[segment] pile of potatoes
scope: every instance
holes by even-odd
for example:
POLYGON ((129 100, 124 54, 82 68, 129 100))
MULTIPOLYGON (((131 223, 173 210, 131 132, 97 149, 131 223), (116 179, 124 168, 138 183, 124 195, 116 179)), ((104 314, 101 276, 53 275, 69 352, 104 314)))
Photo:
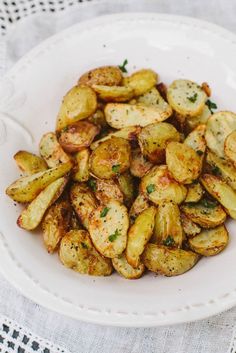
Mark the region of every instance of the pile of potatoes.
POLYGON ((6 194, 15 201, 27 204, 17 221, 18 226, 29 231, 41 225, 44 243, 49 254, 58 251, 61 262, 67 267, 84 274, 105 276, 111 274, 114 268, 121 276, 129 279, 140 278, 146 269, 167 276, 179 275, 191 269, 202 256, 213 256, 222 251, 228 243, 228 233, 224 224, 228 215, 236 220, 236 114, 226 111, 213 113, 217 105, 210 101, 211 90, 206 82, 201 85, 185 79, 176 80, 168 87, 162 83, 158 83, 158 76, 153 70, 147 69, 140 70, 130 75, 124 75, 118 66, 107 66, 94 69, 81 76, 76 84, 64 97, 58 114, 55 132, 47 132, 41 139, 39 146, 40 157, 26 151, 20 151, 13 157, 24 175, 6 189, 6 194))

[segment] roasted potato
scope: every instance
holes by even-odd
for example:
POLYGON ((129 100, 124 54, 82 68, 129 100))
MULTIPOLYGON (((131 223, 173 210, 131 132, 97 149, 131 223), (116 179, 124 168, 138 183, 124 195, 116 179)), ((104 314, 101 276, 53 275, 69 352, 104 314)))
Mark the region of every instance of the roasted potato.
POLYGON ((61 146, 58 141, 55 133, 51 132, 44 134, 40 141, 39 148, 40 154, 50 168, 56 167, 62 163, 70 162, 70 158, 65 152, 61 146))
POLYGON ((128 238, 126 250, 126 258, 129 264, 134 268, 138 268, 140 264, 140 257, 144 250, 145 246, 151 238, 153 231, 156 211, 155 207, 151 206, 138 215, 133 224, 130 228, 128 234, 128 238))
POLYGON ((183 213, 181 213, 181 222, 184 233, 188 238, 192 238, 193 237, 201 232, 201 228, 196 224, 189 218, 183 213))
POLYGON ((115 86, 120 85, 123 77, 122 74, 121 70, 116 66, 102 66, 104 67, 99 67, 91 70, 85 73, 79 78, 78 83, 84 85, 92 86, 93 85, 98 85, 115 86))
POLYGON ((149 159, 153 163, 162 163, 165 159, 165 151, 167 144, 171 141, 175 141, 180 142, 180 134, 171 124, 163 122, 159 123, 154 123, 143 127, 138 137, 139 144, 143 155, 149 159))
POLYGON ((156 215, 155 219, 155 223, 153 235, 151 241, 153 243, 165 245, 171 247, 175 247, 182 248, 182 243, 184 239, 184 233, 182 227, 178 205, 171 201, 167 201, 165 200, 159 204, 156 215))
POLYGON ((178 204, 182 203, 186 197, 187 191, 186 187, 183 185, 178 183, 171 175, 166 165, 162 165, 160 166, 156 166, 151 169, 142 179, 140 185, 140 192, 144 194, 149 200, 158 205, 161 202, 165 200, 168 201, 172 201, 178 204))
POLYGON ((188 202, 194 203, 192 202, 198 202, 202 197, 204 192, 200 183, 196 182, 197 183, 189 184, 187 187, 187 195, 185 201, 185 202, 189 203, 188 202))
POLYGON ((76 163, 76 164, 73 170, 73 174, 72 177, 74 181, 83 182, 88 181, 89 179, 90 174, 89 173, 89 162, 90 152, 88 148, 86 148, 76 153, 75 157, 76 163))
POLYGON ((236 129, 233 131, 226 137, 224 145, 224 151, 225 155, 229 160, 233 162, 235 167, 236 167, 236 129))
POLYGON ((136 177, 141 178, 153 167, 153 164, 146 159, 143 155, 140 149, 141 148, 137 148, 131 151, 131 152, 130 171, 132 175, 136 177))
POLYGON ((100 127, 91 123, 87 121, 79 121, 75 123, 70 125, 63 129, 59 132, 59 142, 62 147, 66 152, 70 153, 74 153, 79 151, 87 147, 89 147, 96 135, 98 135, 100 131, 100 127))
POLYGON ((73 184, 70 190, 70 197, 72 205, 82 224, 86 229, 88 229, 89 223, 89 218, 92 211, 97 208, 98 203, 94 195, 90 189, 84 184, 80 183, 76 183, 74 184, 73 184))
POLYGON ((59 256, 61 261, 63 265, 76 271, 82 274, 85 274, 97 276, 107 276, 111 274, 113 270, 112 265, 110 259, 105 258, 100 255, 93 246, 89 236, 88 232, 84 230, 70 230, 62 239, 60 245, 59 256))
POLYGON ((44 171, 47 169, 47 165, 45 161, 40 157, 32 153, 25 151, 18 151, 14 156, 14 160, 15 160, 17 165, 22 172, 26 175, 31 175, 39 172, 44 171))
POLYGON ((26 202, 30 202, 35 199, 36 196, 51 183, 68 173, 72 167, 71 161, 67 163, 64 163, 54 168, 49 169, 29 176, 23 177, 17 180, 10 185, 6 190, 6 194, 15 201, 24 203, 26 202))
POLYGON ((212 228, 217 226, 221 224, 225 221, 226 217, 226 214, 223 209, 219 204, 214 201, 212 201, 207 199, 203 199, 197 203, 190 203, 184 204, 181 208, 185 215, 193 221, 202 227, 207 228, 212 228))
POLYGON ((55 203, 51 206, 48 209, 42 222, 42 227, 44 244, 48 252, 49 253, 53 253, 57 248, 62 238, 66 233, 69 229, 71 223, 71 219, 72 209, 69 202, 65 200, 62 200, 55 203))
POLYGON ((149 201, 145 198, 143 194, 139 194, 134 201, 131 207, 129 213, 130 221, 131 225, 135 220, 139 214, 149 207, 150 205, 149 201))
POLYGON ((186 184, 190 184, 199 177, 201 170, 201 160, 199 156, 192 148, 185 144, 173 141, 168 144, 166 148, 166 161, 168 168, 170 172, 173 176, 175 180, 181 183, 186 184))
POLYGON ((197 235, 193 238, 189 239, 189 245, 192 250, 197 253, 204 256, 211 256, 215 255, 219 253, 227 246, 229 239, 228 233, 227 230, 224 225, 221 225, 217 227, 212 229, 206 229, 201 231, 201 233, 197 235))
POLYGON ((122 192, 124 196, 124 202, 127 207, 130 207, 134 199, 135 190, 134 185, 134 181, 132 176, 128 171, 124 173, 117 176, 117 179, 120 189, 122 192))
POLYGON ((196 116, 200 114, 203 110, 207 97, 206 93, 202 90, 200 86, 194 82, 188 80, 180 79, 175 81, 167 88, 167 98, 168 102, 173 109, 178 113, 182 115, 192 116, 196 116))
POLYGON ((103 113, 103 108, 99 109, 99 107, 95 112, 95 113, 90 116, 87 120, 92 123, 104 129, 108 128, 108 125, 106 121, 104 111, 103 113))
POLYGON ((45 213, 50 206, 52 204, 56 201, 63 191, 68 180, 66 177, 62 177, 48 185, 27 207, 21 214, 18 218, 17 222, 18 226, 24 229, 28 230, 32 230, 36 228, 40 223, 45 213))
POLYGON ((113 178, 122 173, 126 171, 130 166, 130 148, 129 144, 125 139, 117 137, 113 137, 110 139, 105 141, 98 146, 92 153, 90 159, 90 169, 93 174, 97 177, 101 179, 109 179, 113 178))
POLYGON ((122 254, 117 257, 112 259, 112 264, 115 269, 119 274, 127 279, 137 279, 141 277, 145 270, 145 266, 141 263, 140 264, 137 268, 134 268, 128 263, 126 258, 124 254, 122 254))
POLYGON ((98 179, 94 180, 95 186, 95 195, 98 200, 103 204, 105 204, 111 200, 116 200, 122 203, 123 203, 124 199, 124 196, 117 182, 113 180, 109 180, 98 179))
POLYGON ((90 87, 86 86, 82 86, 78 85, 80 86, 75 86, 64 96, 57 118, 56 126, 56 130, 59 131, 69 125, 74 123, 79 120, 88 118, 90 116, 96 111, 97 107, 97 98, 95 93, 90 87))
POLYGON ((191 251, 187 251, 180 249, 171 249, 165 246, 148 243, 142 256, 143 262, 147 269, 154 272, 167 276, 173 276, 180 275, 186 272, 192 268, 196 264, 199 259, 199 255, 198 255, 191 251))
POLYGON ((134 91, 131 87, 125 86, 113 86, 97 85, 93 85, 92 87, 97 94, 99 98, 99 99, 103 100, 107 102, 125 102, 131 99, 134 95, 134 91))
POLYGON ((208 120, 211 115, 211 112, 207 105, 204 105, 204 107, 202 111, 199 115, 192 117, 187 117, 186 120, 186 127, 189 132, 190 129, 190 131, 194 129, 199 125, 204 125, 206 124, 208 120))
POLYGON ((153 88, 144 94, 140 96, 136 99, 136 103, 139 103, 143 105, 155 107, 159 109, 161 111, 167 113, 170 117, 172 113, 172 109, 170 106, 162 97, 156 87, 153 87, 153 88))
POLYGON ((221 203, 221 204, 229 215, 234 219, 236 219, 236 192, 225 182, 219 178, 215 176, 208 174, 204 174, 200 179, 203 185, 208 192, 210 194, 221 203))
POLYGON ((158 77, 156 73, 152 70, 148 69, 143 69, 134 73, 130 76, 123 78, 123 85, 128 87, 132 89, 134 92, 134 96, 139 96, 144 94, 156 85, 158 77))
POLYGON ((105 205, 101 205, 94 210, 91 214, 89 220, 89 232, 93 243, 97 250, 104 256, 110 258, 114 258, 123 253, 126 247, 127 239, 127 232, 129 225, 128 213, 126 207, 119 202, 115 200, 111 200, 105 205))
POLYGON ((185 140, 184 139, 184 144, 185 144, 190 147, 197 153, 201 160, 202 162, 206 148, 206 144, 205 137, 206 126, 204 125, 199 125, 191 132, 189 134, 185 140))

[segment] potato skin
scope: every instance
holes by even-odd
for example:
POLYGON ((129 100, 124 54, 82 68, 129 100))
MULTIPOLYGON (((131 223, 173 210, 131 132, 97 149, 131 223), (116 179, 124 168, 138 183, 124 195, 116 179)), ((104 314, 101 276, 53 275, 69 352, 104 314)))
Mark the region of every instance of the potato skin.
POLYGON ((128 171, 124 173, 117 176, 117 181, 120 189, 124 196, 124 203, 128 208, 131 205, 134 199, 135 189, 134 185, 134 181, 132 176, 128 171))
POLYGON ((200 183, 192 183, 194 184, 189 184, 187 188, 188 190, 187 195, 185 201, 186 203, 191 202, 199 202, 202 197, 204 192, 200 183))
POLYGON ((128 87, 132 89, 134 92, 134 96, 139 96, 145 93, 151 89, 152 87, 156 85, 158 77, 156 73, 152 70, 148 69, 142 69, 123 79, 123 85, 128 87))
POLYGON ((141 213, 150 206, 150 204, 146 197, 142 194, 139 194, 134 201, 130 209, 129 214, 130 219, 130 223, 133 224, 138 215, 141 213))
POLYGON ((73 173, 72 177, 74 181, 80 182, 84 182, 89 180, 89 175, 90 177, 89 170, 89 162, 90 152, 88 148, 86 148, 76 153, 75 157, 76 163, 73 169, 73 173))
POLYGON ((124 86, 114 86, 96 85, 91 86, 98 95, 99 99, 100 99, 107 102, 125 102, 133 98, 134 94, 134 90, 130 87, 124 86))
POLYGON ((92 173, 96 176, 101 179, 110 179, 115 177, 119 174, 123 173, 129 168, 130 164, 130 146, 128 142, 124 139, 116 137, 112 137, 111 139, 105 141, 98 146, 92 153, 90 159, 90 169, 92 173))
POLYGON ((224 147, 225 156, 232 162, 236 168, 236 128, 234 131, 229 134, 225 140, 224 147))
POLYGON ((141 178, 153 167, 153 164, 146 159, 139 148, 137 148, 131 151, 131 152, 130 171, 132 175, 136 177, 141 178))
POLYGON ((18 151, 13 157, 17 164, 17 165, 21 171, 23 171, 26 175, 30 175, 43 171, 47 169, 47 165, 45 161, 40 157, 34 154, 27 151, 18 151))
POLYGON ((141 263, 140 264, 136 269, 129 265, 126 258, 124 254, 123 254, 117 257, 112 259, 112 264, 115 270, 122 276, 127 279, 137 279, 141 277, 145 270, 145 266, 141 263))
POLYGON ((99 67, 88 71, 81 76, 78 81, 79 84, 91 86, 94 85, 98 85, 115 86, 120 85, 123 77, 121 70, 116 66, 102 66, 104 67, 99 67))
POLYGON ((111 200, 116 200, 122 203, 123 203, 124 197, 124 196, 119 186, 116 181, 112 180, 107 180, 97 179, 95 180, 96 186, 95 195, 98 200, 103 204, 105 204, 111 200))

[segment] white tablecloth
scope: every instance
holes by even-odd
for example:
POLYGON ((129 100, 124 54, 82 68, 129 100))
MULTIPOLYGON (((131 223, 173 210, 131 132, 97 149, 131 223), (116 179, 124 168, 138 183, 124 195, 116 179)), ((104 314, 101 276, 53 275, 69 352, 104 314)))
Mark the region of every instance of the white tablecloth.
MULTIPOLYGON (((224 353, 236 353, 234 328, 236 319, 236 307, 220 315, 202 321, 168 327, 142 329, 102 327, 73 320, 49 311, 25 298, 4 279, 0 275, 0 352, 11 352, 26 353, 38 352, 47 353, 57 352, 92 353, 224 353)), ((236 0, 155 0, 126 0, 122 1, 114 0, 107 1, 97 0, 82 2, 78 0, 6 0, 0 2, 0 31, 2 35, 0 42, 0 72, 1 76, 8 69, 26 52, 45 38, 64 28, 79 21, 107 13, 131 11, 152 11, 178 14, 201 18, 214 22, 236 32, 236 0)))

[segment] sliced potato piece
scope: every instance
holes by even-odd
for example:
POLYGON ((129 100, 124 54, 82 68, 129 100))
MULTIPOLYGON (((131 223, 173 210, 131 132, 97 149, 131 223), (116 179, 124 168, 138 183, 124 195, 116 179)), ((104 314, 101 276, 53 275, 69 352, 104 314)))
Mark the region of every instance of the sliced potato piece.
POLYGON ((71 161, 60 165, 54 168, 39 172, 30 176, 23 177, 17 180, 10 185, 6 190, 6 194, 15 201, 24 203, 26 202, 30 202, 35 199, 38 194, 50 184, 64 175, 69 172, 72 167, 71 161))
POLYGON ((103 204, 105 204, 111 200, 116 200, 122 203, 123 203, 124 196, 119 186, 116 181, 112 180, 107 180, 97 179, 95 180, 94 181, 96 186, 95 189, 95 195, 98 200, 103 204))
POLYGON ((222 111, 214 114, 208 119, 205 137, 206 139, 207 145, 210 149, 213 152, 221 158, 225 158, 224 147, 225 141, 228 135, 236 129, 236 114, 232 112, 228 111, 222 111))
POLYGON ((47 169, 47 165, 45 161, 40 157, 34 154, 27 151, 18 151, 14 156, 14 158, 20 170, 24 172, 26 175, 30 175, 43 171, 47 169))
POLYGON ((155 223, 153 235, 151 241, 153 243, 165 245, 171 247, 175 247, 182 248, 182 243, 184 239, 184 235, 182 227, 178 205, 173 202, 169 201, 164 201, 160 203, 157 211, 155 219, 155 223))
POLYGON ((199 115, 192 117, 187 117, 186 121, 187 127, 188 130, 192 130, 196 128, 198 126, 203 124, 203 125, 207 124, 207 122, 210 116, 212 115, 210 110, 207 105, 204 105, 204 107, 202 111, 199 115))
POLYGON ((202 198, 203 194, 203 190, 201 184, 197 182, 198 183, 189 184, 187 187, 188 190, 187 195, 185 201, 186 202, 197 202, 202 198))
POLYGON ((68 126, 60 131, 59 136, 59 142, 62 147, 66 152, 70 153, 74 153, 79 151, 87 147, 89 147, 96 135, 98 135, 100 131, 100 127, 91 123, 87 121, 79 121, 75 123, 68 126))
POLYGON ((115 269, 119 274, 127 279, 137 279, 141 277, 145 270, 145 266, 141 263, 140 264, 137 268, 132 268, 134 267, 130 266, 124 254, 117 256, 117 258, 112 258, 112 264, 115 269))
POLYGON ((183 213, 181 215, 181 222, 183 230, 186 236, 189 238, 193 237, 201 232, 201 228, 196 224, 189 218, 183 213))
POLYGON ((97 93, 99 98, 107 102, 125 102, 131 99, 134 95, 134 91, 131 87, 125 86, 113 86, 97 85, 93 85, 92 87, 96 93, 97 93))
POLYGON ((155 207, 151 206, 138 215, 134 223, 130 228, 128 234, 128 238, 126 250, 126 257, 129 264, 134 268, 138 268, 140 264, 140 257, 144 250, 145 246, 151 238, 153 231, 156 211, 155 207))
POLYGON ((166 162, 169 170, 177 182, 186 184, 190 184, 199 177, 201 170, 201 160, 197 153, 190 147, 185 144, 177 142, 171 142, 167 145, 166 152, 166 162))
POLYGON ((44 244, 48 252, 49 253, 53 253, 57 248, 62 238, 66 233, 69 229, 70 224, 71 220, 71 207, 68 201, 63 200, 55 203, 49 207, 44 218, 42 222, 42 227, 44 244))
POLYGON ((135 189, 134 188, 134 181, 132 176, 128 171, 124 173, 119 175, 118 175, 117 179, 120 189, 124 196, 124 202, 129 208, 132 203, 134 198, 135 189))
POLYGON ((73 176, 72 176, 74 181, 83 182, 88 181, 89 177, 89 161, 90 153, 89 149, 86 148, 76 153, 75 157, 76 163, 76 164, 73 170, 73 176))
POLYGON ((98 207, 91 213, 89 223, 89 232, 93 243, 97 250, 103 255, 109 258, 114 258, 123 253, 126 247, 127 239, 127 231, 129 226, 129 222, 127 210, 125 206, 115 200, 111 200, 105 205, 107 206, 101 205, 98 207))
POLYGON ((130 171, 132 175, 136 177, 141 178, 153 167, 153 164, 146 159, 141 152, 142 151, 138 148, 135 149, 131 151, 131 152, 130 171))
POLYGON ((236 128, 234 131, 229 134, 225 140, 224 147, 225 156, 234 163, 234 164, 236 168, 236 128))
POLYGON ((110 139, 105 141, 98 146, 92 153, 90 159, 90 169, 92 173, 96 176, 101 179, 110 179, 124 172, 129 168, 130 164, 130 147, 129 143, 125 139, 117 137, 113 137, 110 139))
POLYGON ((219 178, 215 176, 208 174, 204 174, 201 178, 201 182, 208 192, 210 194, 221 203, 221 204, 225 209, 228 214, 234 219, 236 219, 236 192, 225 182, 219 178))
POLYGON ((206 145, 205 136, 206 126, 204 125, 199 125, 191 132, 189 134, 185 140, 184 139, 184 144, 185 144, 190 147, 198 154, 202 161, 203 161, 204 155, 206 149, 206 145))
POLYGON ((40 154, 50 168, 56 167, 62 163, 66 163, 66 162, 70 161, 70 157, 66 154, 61 146, 58 141, 55 133, 51 132, 50 132, 43 135, 40 141, 39 148, 40 154))
POLYGON ((56 130, 59 131, 69 125, 74 123, 79 120, 87 118, 93 114, 96 110, 97 106, 97 98, 95 93, 90 87, 86 86, 74 86, 64 97, 57 117, 56 130))
POLYGON ((59 256, 61 261, 63 265, 76 271, 82 274, 85 274, 97 276, 109 276, 112 272, 112 265, 110 260, 103 257, 97 252, 92 243, 89 236, 88 232, 84 230, 70 230, 63 238, 60 244, 59 256))
POLYGON ((88 229, 89 223, 89 217, 92 211, 97 208, 97 202, 95 197, 91 190, 84 184, 80 183, 76 183, 72 185, 70 192, 70 197, 72 205, 81 222, 86 229, 88 229))
POLYGON ((139 214, 149 207, 150 205, 147 199, 148 198, 145 198, 143 194, 139 194, 135 200, 134 201, 130 209, 129 214, 130 219, 130 223, 133 223, 139 214))
POLYGON ((148 106, 156 107, 160 110, 164 112, 168 112, 169 116, 172 114, 172 109, 168 103, 163 99, 156 87, 153 87, 153 88, 144 94, 137 98, 136 102, 148 106))
POLYGON ((186 272, 192 268, 196 264, 199 259, 199 255, 198 255, 191 251, 187 251, 180 249, 171 249, 167 247, 160 245, 153 244, 149 243, 146 247, 142 257, 143 262, 146 267, 151 271, 167 276, 173 276, 180 275, 186 272))
POLYGON ((207 228, 212 228, 217 226, 221 224, 225 221, 226 217, 226 214, 221 206, 214 201, 209 200, 205 199, 203 199, 197 203, 191 203, 185 204, 182 206, 182 210, 186 216, 196 223, 202 227, 207 228))
POLYGON ((178 113, 182 115, 195 116, 199 115, 203 110, 207 96, 206 94, 197 83, 188 80, 180 79, 175 81, 167 88, 167 99, 172 108, 178 113))
POLYGON ((149 159, 153 163, 162 163, 165 159, 165 151, 167 144, 171 141, 180 141, 180 135, 178 131, 171 124, 163 122, 159 122, 161 123, 156 123, 148 125, 143 127, 138 137, 139 144, 143 155, 149 159))
POLYGON ((148 69, 143 69, 134 73, 130 76, 124 78, 123 81, 123 85, 126 86, 130 87, 134 92, 135 96, 139 96, 145 93, 151 89, 151 88, 157 84, 158 75, 152 70, 148 69))
POLYGON ((178 183, 171 175, 166 165, 163 165, 154 167, 142 178, 140 186, 140 191, 151 201, 156 204, 160 204, 164 200, 168 201, 172 201, 178 204, 182 203, 186 197, 187 191, 186 187, 178 183))
POLYGON ((92 123, 104 129, 108 127, 108 125, 106 121, 104 111, 103 113, 103 108, 99 109, 97 109, 94 114, 91 115, 87 120, 92 123))
POLYGON ((221 252, 227 246, 229 239, 228 233, 224 225, 222 225, 212 229, 208 229, 202 230, 200 234, 196 235, 193 239, 189 239, 189 245, 192 250, 197 253, 204 256, 212 256, 217 254, 221 252))
POLYGON ((28 206, 20 215, 17 221, 18 226, 24 229, 28 230, 32 230, 36 228, 40 223, 45 213, 52 203, 56 201, 63 191, 68 180, 66 177, 62 177, 48 185, 28 206))
POLYGON ((93 85, 102 85, 113 86, 120 85, 121 82, 123 77, 122 74, 121 70, 116 66, 102 66, 104 67, 100 67, 90 70, 82 75, 79 79, 78 83, 84 85, 92 86, 93 85))

